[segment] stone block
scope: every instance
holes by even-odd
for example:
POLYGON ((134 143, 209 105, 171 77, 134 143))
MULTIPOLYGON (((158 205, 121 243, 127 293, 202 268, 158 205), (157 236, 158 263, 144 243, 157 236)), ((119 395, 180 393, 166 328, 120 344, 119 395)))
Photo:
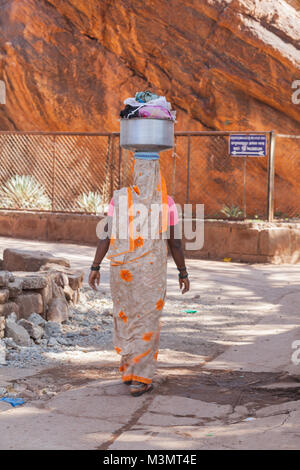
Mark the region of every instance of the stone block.
POLYGON ((22 279, 16 278, 15 278, 13 282, 10 282, 8 283, 9 297, 13 299, 20 295, 22 292, 22 286, 23 284, 22 279))
POLYGON ((50 303, 47 313, 47 320, 53 322, 61 323, 68 320, 69 316, 69 308, 66 299, 61 297, 57 297, 59 298, 53 298, 51 302, 50 303))
POLYGON ((53 263, 67 267, 71 266, 66 259, 53 256, 52 254, 48 252, 13 249, 5 249, 3 253, 3 266, 5 270, 14 271, 39 271, 40 267, 46 263, 50 264, 53 263))
POLYGON ((44 310, 43 300, 41 294, 34 292, 26 291, 21 295, 16 298, 16 302, 19 307, 19 318, 27 318, 33 313, 43 314, 44 310))

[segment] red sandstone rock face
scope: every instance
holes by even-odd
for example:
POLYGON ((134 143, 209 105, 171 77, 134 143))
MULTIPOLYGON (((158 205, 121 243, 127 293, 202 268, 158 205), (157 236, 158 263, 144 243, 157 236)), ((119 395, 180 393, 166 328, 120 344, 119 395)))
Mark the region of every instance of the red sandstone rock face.
MULTIPOLYGON (((160 94, 166 95, 178 113, 177 130, 252 130, 274 130, 285 133, 300 133, 300 106, 292 103, 292 82, 300 77, 300 16, 298 0, 176 0, 153 0, 146 2, 135 0, 102 1, 92 0, 10 0, 1 2, 0 33, 0 79, 5 80, 7 91, 7 105, 0 105, 0 129, 43 130, 118 131, 118 113, 124 99, 139 90, 149 88, 160 94)), ((293 187, 289 170, 283 160, 287 152, 299 152, 299 145, 278 145, 278 173, 293 187)), ((226 183, 228 177, 220 175, 216 168, 215 185, 227 192, 226 183)), ((202 171, 195 163, 198 180, 202 180, 207 172, 209 155, 202 171)), ((203 145, 203 150, 209 150, 208 145, 203 145)), ((262 164, 260 174, 265 171, 262 164)), ((252 176, 255 182, 255 171, 252 176)))

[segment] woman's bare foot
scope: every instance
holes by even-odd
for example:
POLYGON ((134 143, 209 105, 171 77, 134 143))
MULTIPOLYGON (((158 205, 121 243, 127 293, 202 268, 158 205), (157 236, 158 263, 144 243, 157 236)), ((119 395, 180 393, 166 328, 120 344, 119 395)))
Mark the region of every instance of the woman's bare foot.
POLYGON ((151 384, 147 384, 135 381, 133 381, 130 388, 130 392, 132 396, 136 397, 140 396, 145 393, 150 391, 153 389, 153 385, 151 384))

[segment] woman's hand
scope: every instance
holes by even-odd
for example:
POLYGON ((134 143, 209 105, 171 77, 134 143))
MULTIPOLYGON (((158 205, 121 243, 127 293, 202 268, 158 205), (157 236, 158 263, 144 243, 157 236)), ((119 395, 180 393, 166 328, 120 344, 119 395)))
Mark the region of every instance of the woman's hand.
POLYGON ((94 290, 97 290, 96 284, 98 287, 100 283, 100 271, 90 271, 89 278, 88 282, 90 287, 94 290))
POLYGON ((188 277, 183 279, 179 278, 179 282, 180 290, 182 291, 182 295, 183 294, 189 291, 190 287, 190 282, 188 277))

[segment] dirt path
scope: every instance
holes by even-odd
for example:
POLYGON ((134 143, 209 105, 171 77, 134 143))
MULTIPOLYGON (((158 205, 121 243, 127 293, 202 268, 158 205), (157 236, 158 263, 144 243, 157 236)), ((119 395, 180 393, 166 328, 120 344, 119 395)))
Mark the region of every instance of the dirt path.
MULTIPOLYGON (((176 271, 171 261, 169 266, 168 295, 164 315, 155 391, 136 400, 129 396, 126 386, 119 382, 118 361, 111 344, 111 318, 108 313, 111 301, 108 286, 108 264, 103 265, 101 290, 95 297, 86 290, 71 329, 81 328, 87 331, 95 326, 99 314, 100 333, 80 338, 80 348, 75 337, 68 346, 48 354, 43 364, 37 361, 22 368, 17 367, 18 362, 0 370, 0 387, 9 387, 21 396, 27 394, 26 405, 14 409, 0 401, 0 424, 1 428, 0 449, 205 449, 298 448, 300 407, 300 366, 291 361, 293 341, 300 340, 300 329, 298 309, 298 293, 300 282, 300 266, 243 265, 234 263, 214 262, 191 260, 189 264, 193 289, 184 297, 178 292, 176 271), (85 309, 90 313, 90 320, 84 319, 85 309)), ((93 253, 93 248, 61 244, 50 244, 2 239, 2 249, 7 246, 47 249, 61 256, 67 256, 73 265, 87 269, 93 253)))

